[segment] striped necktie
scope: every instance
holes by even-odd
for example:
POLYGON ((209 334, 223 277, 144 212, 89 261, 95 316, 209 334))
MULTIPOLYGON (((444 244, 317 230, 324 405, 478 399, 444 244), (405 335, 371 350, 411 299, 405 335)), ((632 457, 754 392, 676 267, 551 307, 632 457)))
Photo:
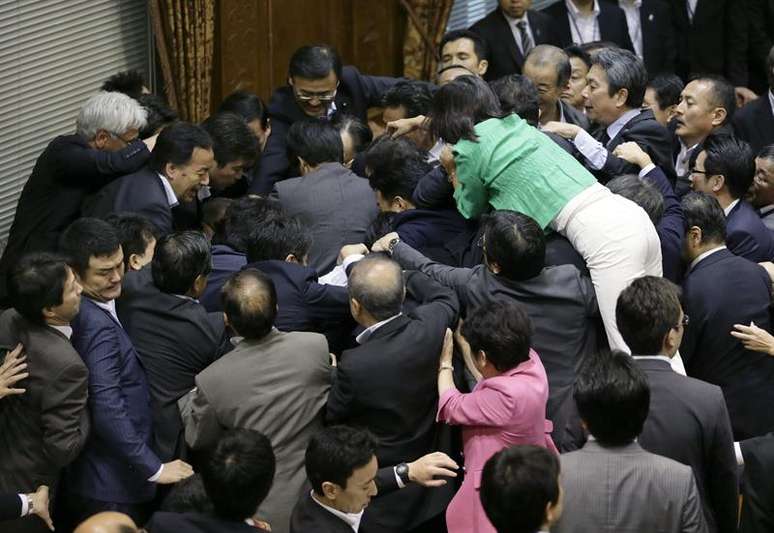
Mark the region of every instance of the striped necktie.
POLYGON ((533 44, 527 29, 527 24, 524 20, 520 20, 515 24, 519 30, 521 38, 521 42, 522 54, 525 58, 527 56, 533 47, 533 44))

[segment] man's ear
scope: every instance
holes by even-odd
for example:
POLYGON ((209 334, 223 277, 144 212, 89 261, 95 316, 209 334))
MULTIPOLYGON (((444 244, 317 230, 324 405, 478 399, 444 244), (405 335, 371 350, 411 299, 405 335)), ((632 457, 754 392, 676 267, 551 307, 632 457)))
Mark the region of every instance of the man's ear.
POLYGON ((95 148, 99 150, 103 150, 106 146, 109 141, 111 136, 107 131, 102 129, 98 129, 95 135, 93 142, 95 148))
POLYGON ((171 180, 174 180, 177 176, 177 170, 178 170, 177 166, 170 162, 164 164, 162 171, 164 175, 171 180))
POLYGON ((326 481, 322 483, 322 488, 323 494, 326 498, 331 500, 335 500, 337 496, 339 491, 339 487, 334 483, 326 481))
POLYGON ((477 71, 478 69, 478 74, 482 77, 484 76, 488 69, 488 60, 481 60, 480 62, 479 60, 477 71))
POLYGON ((295 254, 290 253, 292 254, 288 254, 284 260, 285 262, 292 263, 300 264, 302 263, 295 255, 295 254))
POLYGON ((230 328, 231 326, 227 314, 224 312, 222 313, 223 317, 224 324, 226 328, 230 328))
POLYGON ((715 127, 722 125, 725 120, 728 114, 726 108, 716 107, 712 112, 713 117, 712 120, 712 125, 715 127))
POLYGON ((716 176, 712 176, 713 182, 712 188, 713 192, 717 192, 721 190, 725 185, 725 177, 722 175, 714 175, 716 176))
POLYGON ((616 94, 616 104, 619 108, 625 106, 628 98, 629 91, 625 88, 621 88, 616 94))
POLYGON ((139 254, 133 253, 129 257, 127 264, 130 270, 139 270, 141 267, 141 260, 139 254))

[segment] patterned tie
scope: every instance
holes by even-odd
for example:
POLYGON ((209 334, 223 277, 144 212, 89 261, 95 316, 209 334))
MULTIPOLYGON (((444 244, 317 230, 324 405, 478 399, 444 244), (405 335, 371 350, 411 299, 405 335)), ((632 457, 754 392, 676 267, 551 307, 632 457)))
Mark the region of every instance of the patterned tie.
POLYGON ((522 54, 525 58, 529 53, 533 47, 533 43, 527 30, 527 23, 523 19, 515 23, 520 32, 521 38, 521 42, 522 54))

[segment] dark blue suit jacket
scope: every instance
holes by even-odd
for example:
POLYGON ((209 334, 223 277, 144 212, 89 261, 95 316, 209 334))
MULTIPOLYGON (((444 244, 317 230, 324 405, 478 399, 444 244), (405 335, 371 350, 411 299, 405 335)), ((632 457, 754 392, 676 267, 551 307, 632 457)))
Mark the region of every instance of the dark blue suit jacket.
POLYGON ((774 235, 765 226, 757 212, 745 200, 740 200, 729 213, 726 219, 726 243, 730 251, 735 254, 755 262, 769 261, 774 259, 774 235))
POLYGON ((448 252, 441 251, 451 241, 456 239, 463 235, 467 235, 467 240, 472 239, 476 231, 475 222, 469 222, 455 209, 413 209, 394 214, 392 221, 393 231, 397 232, 401 240, 413 248, 430 257, 445 263, 448 252))
POLYGON ((152 417, 148 384, 138 356, 128 336, 119 323, 106 311, 98 307, 91 299, 83 297, 79 315, 72 322, 73 333, 71 341, 89 369, 89 392, 88 405, 92 419, 92 429, 82 453, 69 468, 67 478, 68 490, 87 498, 116 503, 140 503, 149 501, 155 496, 155 484, 146 480, 158 472, 162 464, 150 448, 152 437, 152 417))
POLYGON ((225 244, 217 244, 212 246, 211 255, 212 269, 208 277, 208 282, 204 292, 199 300, 208 312, 222 311, 222 306, 220 298, 220 292, 227 279, 233 274, 241 270, 247 262, 245 254, 237 251, 225 244))
POLYGON ((690 320, 686 328, 680 350, 688 375, 721 387, 727 404, 736 440, 761 435, 774 429, 774 382, 774 358, 762 353, 746 350, 736 338, 730 335, 735 323, 748 324, 752 322, 770 332, 771 279, 762 267, 741 257, 736 256, 724 248, 701 260, 686 276, 683 286, 683 307, 690 320))
POLYGON ((683 269, 681 255, 683 238, 685 233, 684 218, 681 205, 675 192, 667 177, 657 165, 644 178, 657 188, 662 194, 664 201, 664 212, 656 228, 661 242, 663 277, 680 284, 683 269))

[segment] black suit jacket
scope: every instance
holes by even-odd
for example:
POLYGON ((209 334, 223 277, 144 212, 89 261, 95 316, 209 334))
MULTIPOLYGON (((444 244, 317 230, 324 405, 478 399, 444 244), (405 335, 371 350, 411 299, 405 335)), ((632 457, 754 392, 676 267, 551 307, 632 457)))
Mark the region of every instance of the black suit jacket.
POLYGON ((135 213, 146 217, 157 229, 160 235, 166 235, 173 231, 173 220, 172 211, 163 186, 157 172, 148 168, 144 168, 136 173, 125 176, 105 187, 92 198, 85 202, 83 210, 85 216, 104 218, 113 213, 135 213))
POLYGON ((669 5, 661 0, 643 0, 640 10, 640 16, 643 46, 643 59, 650 78, 662 73, 671 73, 675 71, 677 61, 676 40, 675 30, 671 19, 672 15, 669 5))
POLYGON ((5 298, 6 290, 5 277, 21 256, 28 252, 57 250, 59 235, 80 215, 81 205, 85 196, 94 192, 117 177, 136 171, 144 165, 150 154, 142 140, 134 141, 121 150, 114 152, 92 149, 82 136, 75 134, 55 138, 39 157, 32 172, 21 193, 6 248, 0 261, 0 297, 5 298))
POLYGON ((17 493, 1 494, 0 497, 0 521, 12 520, 20 517, 22 509, 22 503, 17 493))
POLYGON ((156 512, 144 528, 150 533, 254 533, 261 531, 244 522, 223 520, 212 515, 201 513, 186 513, 156 512))
POLYGON ((693 468, 709 532, 723 532, 734 531, 737 523, 737 468, 729 417, 722 392, 720 388, 695 379, 680 375, 673 371, 669 362, 655 359, 636 359, 636 363, 646 374, 650 387, 650 410, 639 440, 640 445, 648 451, 676 460, 693 468))
MULTIPOLYGON (((612 42, 625 49, 633 51, 633 47, 628 30, 625 13, 618 6, 607 0, 599 0, 600 12, 598 18, 599 40, 612 42)), ((544 10, 553 20, 554 31, 559 41, 558 46, 563 48, 573 44, 571 28, 566 5, 564 1, 559 1, 544 10)))
POLYGON ((739 529, 739 533, 768 533, 774 530, 774 486, 771 481, 774 477, 774 432, 764 436, 750 439, 740 442, 740 446, 745 463, 743 477, 743 499, 739 529))
MULTIPOLYGON (((411 312, 401 315, 379 328, 361 345, 342 354, 328 399, 327 421, 367 428, 376 435, 380 444, 376 454, 380 464, 391 465, 414 460, 438 448, 435 441, 438 431, 435 421, 438 404, 437 387, 437 366, 445 330, 456 323, 459 304, 454 292, 418 272, 407 273, 406 289, 422 304, 411 312)), ((364 517, 364 522, 379 531, 403 532, 441 513, 449 502, 452 488, 428 489, 413 485, 373 501, 364 517)))
POLYGON ((731 252, 755 262, 771 261, 774 257, 774 234, 767 228, 754 208, 744 200, 740 200, 731 210, 726 218, 726 244, 731 252))
POLYGON ((194 377, 229 348, 222 313, 209 313, 197 302, 174 295, 161 292, 153 283, 150 265, 140 271, 128 272, 124 279, 122 295, 117 304, 118 315, 138 354, 145 370, 151 395, 154 426, 154 448, 161 461, 165 462, 181 456, 183 427, 176 401, 195 387, 194 377))
MULTIPOLYGON (((525 59, 515 39, 509 22, 503 14, 501 9, 497 8, 471 26, 470 30, 478 34, 486 43, 489 53, 489 66, 484 78, 488 80, 495 80, 510 74, 520 74, 524 63, 525 59)), ((534 40, 534 45, 547 44, 558 45, 558 39, 555 34, 551 18, 543 12, 532 10, 528 10, 527 18, 534 40)))
POLYGON ((680 0, 673 0, 671 4, 672 8, 672 19, 676 31, 678 55, 677 72, 685 81, 693 74, 714 74, 724 76, 735 86, 745 86, 748 80, 747 63, 747 29, 746 8, 740 6, 739 0, 698 0, 692 23, 688 14, 687 2, 680 0))
POLYGON ((749 324, 752 320, 760 327, 770 332, 771 281, 765 270, 757 264, 735 255, 726 249, 721 249, 705 258, 687 273, 683 286, 683 307, 691 321, 686 328, 680 350, 689 376, 720 386, 724 394, 736 440, 762 435, 774 429, 774 410, 761 407, 774 405, 774 358, 762 353, 746 350, 738 340, 729 334, 735 324, 749 324))
MULTIPOLYGON (((284 86, 274 91, 268 105, 268 113, 271 120, 272 130, 261 157, 252 182, 249 187, 249 192, 257 194, 270 194, 275 182, 288 177, 289 164, 286 151, 286 136, 291 125, 300 120, 310 119, 297 104, 291 86, 284 86)), ((367 108, 381 105, 382 95, 400 79, 394 78, 363 75, 353 66, 344 66, 335 100, 336 112, 352 115, 367 123, 367 108)))
POLYGON ((756 155, 763 147, 774 143, 774 117, 768 93, 767 91, 757 99, 749 103, 735 112, 733 119, 733 125, 737 137, 749 143, 756 155))

